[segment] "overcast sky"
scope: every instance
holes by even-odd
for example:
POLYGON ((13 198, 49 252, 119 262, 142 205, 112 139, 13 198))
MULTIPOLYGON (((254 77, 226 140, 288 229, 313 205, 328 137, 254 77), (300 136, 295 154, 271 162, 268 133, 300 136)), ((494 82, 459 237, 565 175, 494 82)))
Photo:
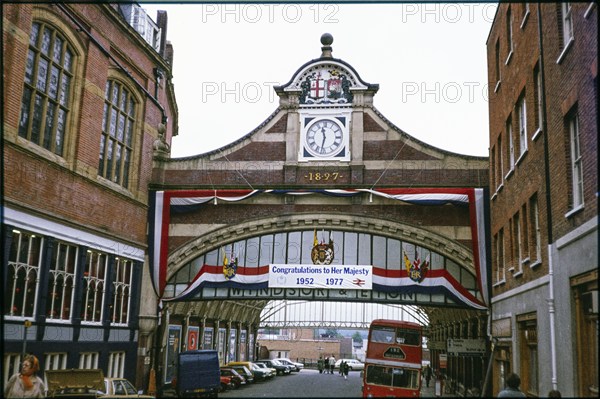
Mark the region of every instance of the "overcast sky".
POLYGON ((179 135, 172 141, 172 157, 182 157, 204 153, 225 146, 250 132, 266 119, 278 106, 278 98, 271 87, 288 82, 299 67, 310 60, 321 56, 320 36, 326 32, 333 34, 333 56, 352 65, 364 81, 381 85, 373 104, 387 119, 412 136, 436 147, 462 154, 488 156, 488 122, 486 42, 497 4, 318 4, 314 5, 284 4, 141 4, 156 21, 156 9, 168 11, 168 38, 174 47, 173 79, 179 112, 179 135))

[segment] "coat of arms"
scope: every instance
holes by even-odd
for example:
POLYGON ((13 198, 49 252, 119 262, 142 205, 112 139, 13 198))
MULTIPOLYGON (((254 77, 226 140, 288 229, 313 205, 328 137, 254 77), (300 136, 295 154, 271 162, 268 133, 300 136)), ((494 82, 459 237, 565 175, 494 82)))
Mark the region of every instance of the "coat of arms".
POLYGON ((224 252, 223 267, 223 273, 226 280, 230 280, 236 276, 237 269, 238 263, 238 259, 233 254, 233 248, 232 250, 231 259, 228 259, 226 254, 224 252))
POLYGON ((330 236, 329 244, 326 244, 323 239, 320 243, 317 238, 317 234, 315 229, 314 238, 314 243, 313 247, 311 251, 311 259, 314 265, 327 265, 331 264, 334 258, 334 252, 333 241, 330 236))
POLYGON ((321 69, 321 70, 311 73, 302 84, 303 89, 300 101, 301 104, 342 104, 351 103, 353 97, 349 90, 349 83, 345 75, 336 70, 321 69))
POLYGON ((429 269, 429 264, 428 257, 422 264, 420 259, 415 253, 415 260, 411 263, 405 251, 404 253, 404 259, 405 267, 408 273, 408 277, 413 281, 418 283, 422 282, 425 278, 429 269))

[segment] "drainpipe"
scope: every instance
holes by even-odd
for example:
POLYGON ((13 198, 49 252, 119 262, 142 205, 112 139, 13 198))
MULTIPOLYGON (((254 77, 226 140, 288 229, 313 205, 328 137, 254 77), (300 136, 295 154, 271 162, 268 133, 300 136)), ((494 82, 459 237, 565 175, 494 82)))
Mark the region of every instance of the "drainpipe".
POLYGON ((549 164, 549 149, 546 112, 545 79, 544 57, 542 33, 542 18, 541 9, 542 3, 538 3, 537 7, 538 25, 538 32, 540 56, 540 71, 542 83, 541 97, 542 107, 542 125, 544 140, 544 159, 546 202, 547 224, 548 248, 548 257, 549 269, 548 273, 549 279, 549 294, 547 299, 549 316, 550 329, 551 363, 551 375, 552 389, 557 390, 557 372, 555 326, 554 276, 553 271, 552 246, 553 241, 552 222, 551 191, 550 193, 551 183, 549 164))

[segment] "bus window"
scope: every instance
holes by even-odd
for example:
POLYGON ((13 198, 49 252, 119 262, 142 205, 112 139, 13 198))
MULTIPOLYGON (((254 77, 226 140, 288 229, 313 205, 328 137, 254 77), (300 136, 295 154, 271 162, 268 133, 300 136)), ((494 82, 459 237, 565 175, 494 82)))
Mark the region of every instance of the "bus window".
POLYGON ((395 332, 393 328, 380 327, 376 327, 371 331, 371 339, 373 342, 388 343, 392 343, 394 339, 395 332))

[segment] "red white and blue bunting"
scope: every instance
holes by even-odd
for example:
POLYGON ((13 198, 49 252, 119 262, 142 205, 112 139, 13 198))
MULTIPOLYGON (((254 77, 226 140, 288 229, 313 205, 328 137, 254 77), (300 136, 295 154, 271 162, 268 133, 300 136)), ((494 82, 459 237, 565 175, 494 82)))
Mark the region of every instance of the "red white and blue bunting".
POLYGON ((478 288, 483 298, 483 303, 464 287, 445 270, 428 270, 427 278, 420 282, 411 281, 406 270, 388 270, 373 266, 373 290, 384 292, 397 292, 431 294, 443 293, 458 302, 477 309, 485 309, 489 300, 486 237, 486 197, 483 189, 465 188, 435 188, 423 189, 398 188, 373 190, 367 189, 345 190, 336 189, 332 190, 321 189, 309 190, 219 190, 155 191, 150 193, 149 221, 149 254, 152 281, 157 295, 164 301, 172 301, 188 299, 194 295, 203 287, 215 287, 249 289, 268 289, 269 273, 269 265, 250 268, 238 267, 235 277, 228 279, 223 275, 223 265, 204 265, 187 288, 171 299, 163 297, 166 284, 168 257, 168 233, 171 213, 190 212, 207 204, 242 201, 256 195, 311 195, 354 196, 364 193, 418 205, 465 205, 469 207, 474 262, 477 275, 478 288))

